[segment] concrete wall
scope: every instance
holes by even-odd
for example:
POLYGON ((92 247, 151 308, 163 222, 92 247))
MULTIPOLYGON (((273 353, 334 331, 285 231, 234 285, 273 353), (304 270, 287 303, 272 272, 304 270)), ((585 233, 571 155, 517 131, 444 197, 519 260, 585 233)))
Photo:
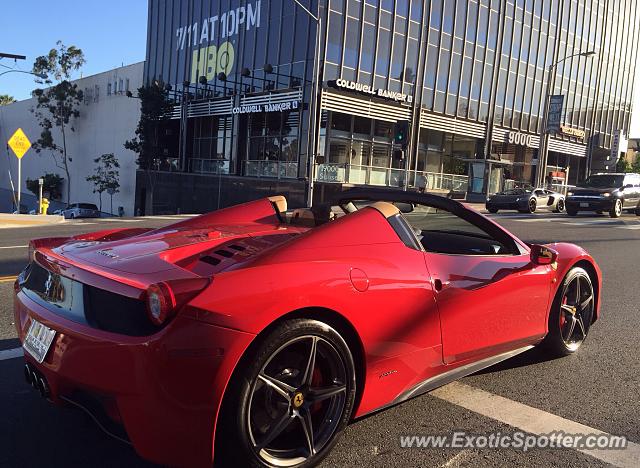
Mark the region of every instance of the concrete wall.
MULTIPOLYGON (((119 206, 123 206, 126 215, 134 215, 134 207, 136 171, 135 154, 123 147, 125 141, 135 136, 135 129, 140 117, 139 100, 125 97, 127 81, 134 95, 143 82, 144 61, 77 80, 78 87, 85 93, 84 103, 79 106, 80 116, 72 122, 75 132, 67 133, 68 154, 72 160, 70 164, 71 180, 71 193, 70 202, 86 202, 98 204, 98 194, 93 192, 93 185, 86 181, 86 177, 93 174, 95 167, 94 159, 105 153, 114 153, 120 162, 120 192, 113 196, 113 209, 116 214, 119 206)), ((11 185, 8 171, 17 185, 18 161, 11 150, 6 147, 6 142, 17 128, 21 127, 33 143, 40 137, 41 129, 31 110, 37 104, 33 98, 0 107, 0 198, 0 210, 6 211, 7 202, 11 206, 11 185)), ((56 173, 65 178, 64 170, 56 165, 50 151, 46 150, 38 154, 31 148, 22 159, 22 192, 29 194, 25 184, 27 178, 35 179, 48 172, 56 173)), ((110 196, 103 192, 103 211, 110 211, 110 196)), ((57 144, 61 144, 60 134, 55 128, 52 133, 57 144)))

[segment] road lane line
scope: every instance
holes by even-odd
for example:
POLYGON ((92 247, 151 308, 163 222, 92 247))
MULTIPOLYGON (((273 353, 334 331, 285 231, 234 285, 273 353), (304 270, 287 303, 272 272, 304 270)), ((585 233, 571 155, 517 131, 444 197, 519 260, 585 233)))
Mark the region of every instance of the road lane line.
POLYGON ((1 246, 0 249, 5 249, 22 248, 28 248, 28 245, 19 245, 17 246, 1 246))
MULTIPOLYGON (((605 432, 517 402, 459 382, 455 382, 430 392, 430 394, 443 400, 457 405, 479 414, 509 425, 531 434, 540 435, 558 431, 568 434, 589 434, 610 435, 605 432)), ((640 464, 640 444, 627 441, 627 448, 623 450, 585 449, 578 449, 578 451, 615 466, 623 468, 637 468, 640 464)))
POLYGON ((19 347, 21 348, 17 348, 5 350, 0 350, 0 361, 18 358, 23 356, 23 348, 19 347))
POLYGON ((15 276, 0 276, 0 283, 11 282, 16 281, 14 280, 18 277, 14 275, 15 276))

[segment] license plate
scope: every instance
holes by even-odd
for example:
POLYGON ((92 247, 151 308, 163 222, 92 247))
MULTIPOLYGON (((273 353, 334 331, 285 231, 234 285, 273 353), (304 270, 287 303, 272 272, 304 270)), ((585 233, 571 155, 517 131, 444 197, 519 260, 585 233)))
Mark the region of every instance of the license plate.
POLYGON ((43 362, 57 332, 42 324, 36 320, 32 319, 29 329, 24 342, 23 347, 30 355, 36 359, 39 364, 43 362))
POLYGON ((589 203, 580 203, 580 207, 583 208, 587 208, 589 207, 589 203))

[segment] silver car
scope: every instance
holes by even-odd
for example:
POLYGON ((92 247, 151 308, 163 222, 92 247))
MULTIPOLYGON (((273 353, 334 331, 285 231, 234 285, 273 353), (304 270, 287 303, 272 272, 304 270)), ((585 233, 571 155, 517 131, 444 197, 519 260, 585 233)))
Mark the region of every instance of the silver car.
POLYGON ((101 213, 98 208, 95 204, 83 203, 76 203, 70 205, 60 213, 64 215, 65 219, 86 218, 97 218, 101 217, 101 213))
POLYGON ((554 192, 544 188, 517 188, 498 193, 489 197, 486 202, 486 209, 491 213, 496 213, 500 210, 516 210, 522 213, 533 213, 541 209, 549 210, 558 213, 565 210, 565 196, 560 193, 554 192))

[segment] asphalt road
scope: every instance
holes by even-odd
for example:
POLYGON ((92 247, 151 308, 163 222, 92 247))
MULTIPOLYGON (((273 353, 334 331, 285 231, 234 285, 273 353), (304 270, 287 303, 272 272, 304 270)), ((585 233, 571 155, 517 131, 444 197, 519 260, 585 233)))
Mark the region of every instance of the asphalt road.
MULTIPOLYGON (((604 273, 602 317, 591 330, 587 341, 575 356, 550 361, 534 350, 461 380, 467 385, 602 431, 627 437, 629 441, 639 443, 640 385, 640 345, 637 332, 640 328, 640 287, 640 218, 627 214, 617 221, 603 216, 580 216, 576 218, 552 214, 526 215, 498 214, 494 218, 524 240, 532 242, 568 241, 583 246, 596 258, 604 273)), ((504 434, 514 433, 514 427, 428 394, 352 423, 323 466, 417 467, 496 466, 601 466, 605 463, 589 455, 568 449, 559 450, 537 449, 526 453, 510 449, 406 449, 400 447, 400 435, 450 434, 457 430, 483 434, 499 431, 504 434)), ((130 448, 104 435, 89 418, 76 410, 54 407, 43 400, 22 380, 22 358, 0 360, 0 466, 147 466, 130 448)), ((57 236, 119 226, 157 226, 170 223, 169 219, 77 222, 57 226, 0 230, 0 277, 17 274, 26 259, 28 238, 57 236)), ((0 282, 0 351, 18 347, 11 309, 11 282, 0 282)), ((514 303, 514 320, 517 320, 518 305, 514 303)))

